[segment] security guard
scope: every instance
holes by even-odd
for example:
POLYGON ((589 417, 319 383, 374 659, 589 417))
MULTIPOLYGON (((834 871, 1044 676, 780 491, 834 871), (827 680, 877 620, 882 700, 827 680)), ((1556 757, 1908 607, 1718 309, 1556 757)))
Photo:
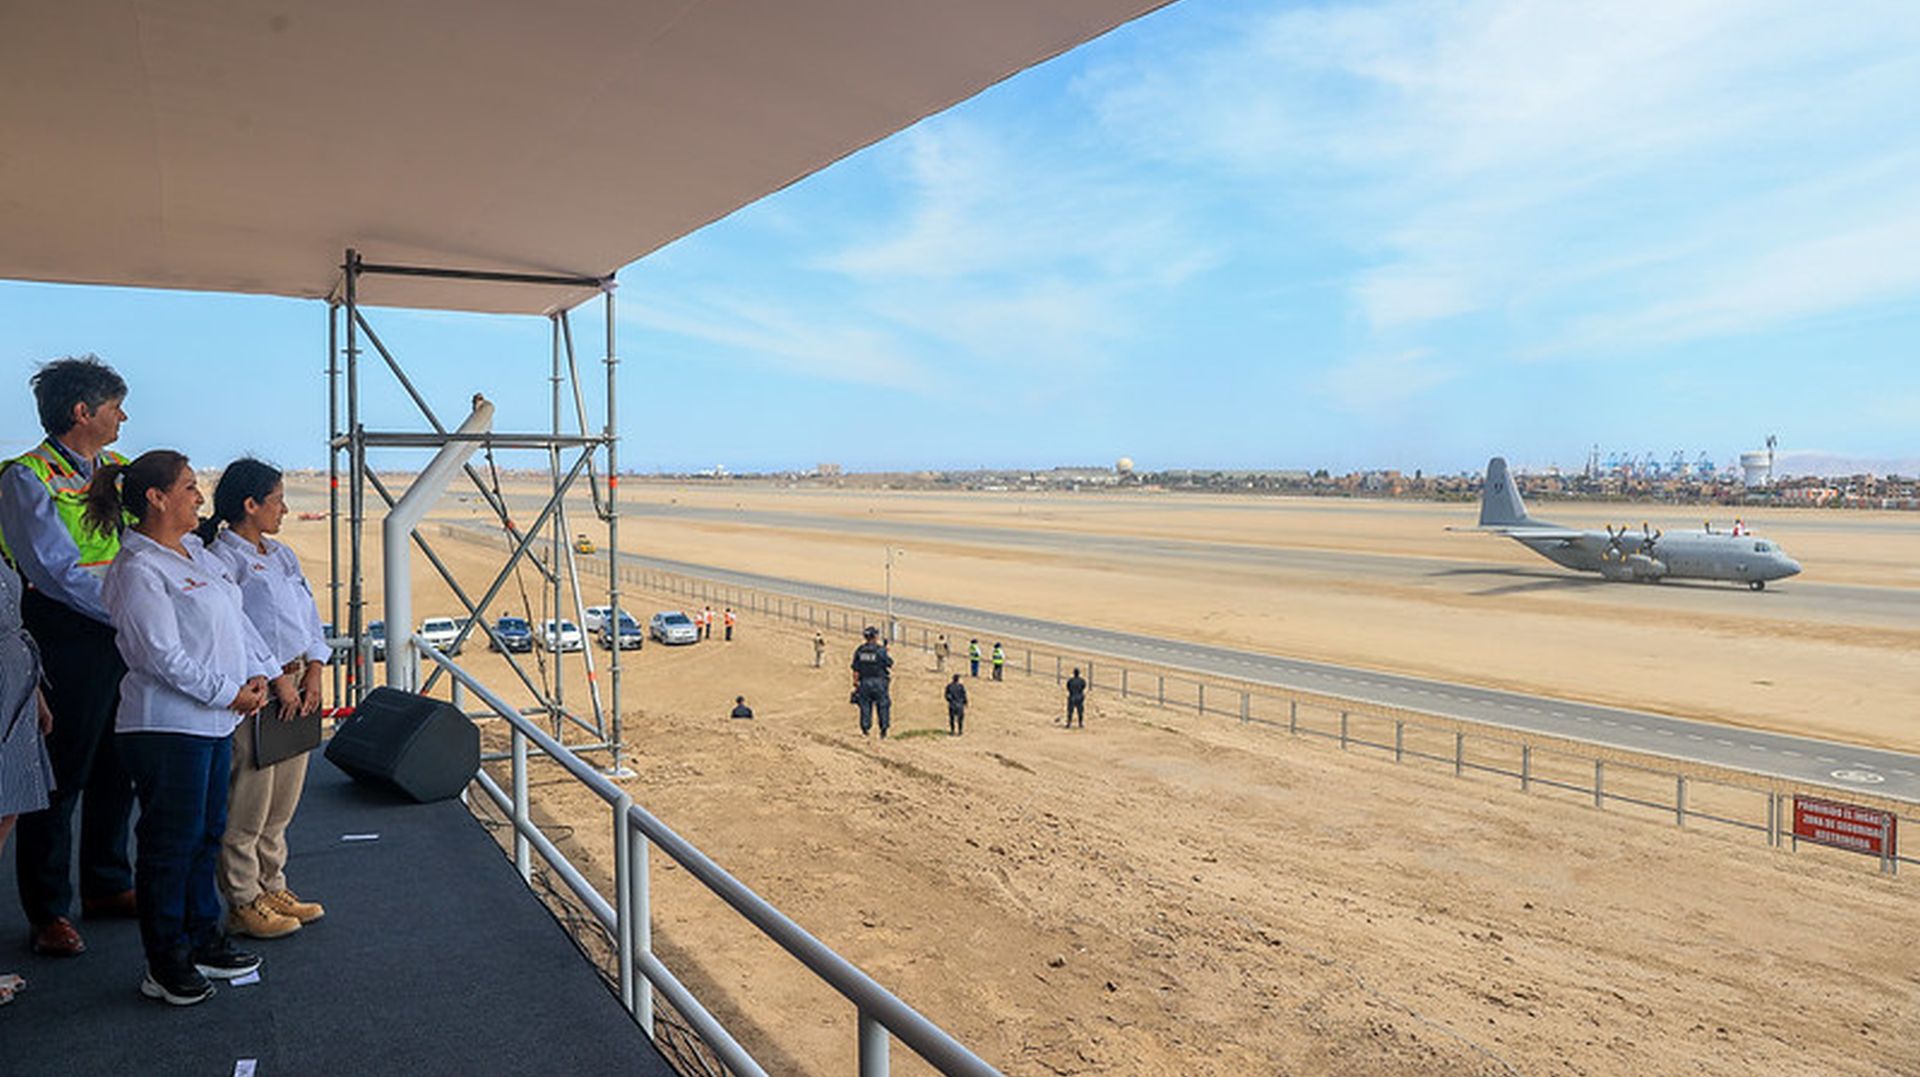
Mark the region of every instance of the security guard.
POLYGON ((863 633, 863 643, 855 650, 851 664, 856 680, 854 699, 859 708, 859 723, 863 736, 869 735, 873 714, 877 708, 880 737, 886 739, 890 726, 890 698, 889 685, 892 660, 885 645, 880 641, 878 627, 868 626, 863 633))
POLYGON ((1088 685, 1079 668, 1075 667, 1070 678, 1065 682, 1066 696, 1066 728, 1073 728, 1077 714, 1080 728, 1084 728, 1085 698, 1088 685))
POLYGON ((955 673, 945 689, 945 696, 948 707, 950 736, 958 736, 963 734, 965 712, 968 701, 967 692, 959 674, 955 673))
POLYGON ((996 681, 1002 681, 1006 655, 1004 649, 1000 643, 996 642, 993 646, 991 655, 992 667, 992 679, 996 681))
POLYGON ((33 449, 0 465, 0 551, 29 584, 22 601, 22 618, 44 659, 45 694, 55 722, 46 742, 57 782, 48 809, 20 817, 17 856, 19 897, 31 928, 30 945, 36 953, 74 957, 87 947, 72 923, 73 814, 80 806, 79 877, 82 907, 89 916, 133 916, 137 913, 128 843, 134 789, 116 754, 113 729, 124 665, 101 595, 101 577, 119 549, 119 534, 95 530, 83 522, 84 490, 98 466, 126 461, 106 448, 119 436, 127 387, 118 373, 91 355, 48 362, 30 380, 47 438, 33 449))
POLYGON ((979 674, 979 670, 982 653, 977 638, 971 640, 969 645, 970 675, 976 679, 979 674))

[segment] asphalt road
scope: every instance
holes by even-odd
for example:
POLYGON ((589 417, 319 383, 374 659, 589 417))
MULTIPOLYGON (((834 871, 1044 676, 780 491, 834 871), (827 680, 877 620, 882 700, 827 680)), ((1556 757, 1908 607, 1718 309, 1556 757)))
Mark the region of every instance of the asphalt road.
MULTIPOLYGON (((952 625, 984 638, 1013 638, 1047 643, 1071 650, 1408 709, 1541 734, 1920 803, 1920 756, 1648 713, 1114 631, 895 596, 894 607, 900 617, 952 625)), ((805 599, 881 611, 886 603, 882 594, 640 555, 621 555, 629 563, 805 599)))
MULTIPOLYGON (((1419 711, 1789 779, 1920 802, 1920 756, 1706 722, 1050 621, 896 596, 895 609, 902 616, 965 627, 972 633, 1045 642, 1080 651, 1419 711)), ((1413 581, 1490 596, 1553 588, 1631 604, 1657 599, 1664 608, 1732 610, 1757 618, 1880 623, 1908 627, 1920 622, 1920 590, 1785 581, 1762 593, 1708 583, 1669 581, 1653 587, 1609 583, 1544 564, 1538 570, 1439 558, 950 524, 923 521, 651 503, 622 504, 622 515, 847 534, 1123 558, 1186 561, 1281 572, 1302 571, 1413 581)), ((876 610, 885 607, 880 594, 661 558, 622 554, 634 563, 794 596, 876 610)), ((1435 544, 1485 542, 1483 536, 1435 536, 1435 544)))
MULTIPOLYGON (((1486 597, 1529 592, 1567 593, 1630 606, 1656 601, 1662 609, 1704 613, 1730 613, 1753 618, 1909 628, 1920 623, 1920 589, 1809 582, 1803 579, 1780 581, 1763 593, 1707 581, 1663 581, 1657 585, 1618 584, 1564 570, 1541 560, 1536 568, 1462 559, 1501 547, 1507 540, 1481 535, 1435 533, 1433 557, 1209 542, 1054 530, 946 524, 893 517, 882 518, 655 503, 630 503, 621 505, 621 516, 813 531, 905 541, 923 541, 1090 556, 1106 556, 1133 563, 1154 560, 1237 567, 1256 571, 1328 573, 1358 578, 1418 583, 1486 597)), ((1463 509, 1463 523, 1471 523, 1470 506, 1463 509)))

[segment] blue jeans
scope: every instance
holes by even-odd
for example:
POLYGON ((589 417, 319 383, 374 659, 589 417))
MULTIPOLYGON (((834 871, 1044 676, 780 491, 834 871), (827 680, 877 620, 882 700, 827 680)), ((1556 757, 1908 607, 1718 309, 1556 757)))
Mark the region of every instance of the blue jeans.
POLYGON ((142 732, 117 735, 121 761, 133 780, 141 811, 136 826, 135 883, 143 944, 150 962, 220 942, 223 934, 215 870, 226 824, 232 738, 215 738, 176 733, 142 732))

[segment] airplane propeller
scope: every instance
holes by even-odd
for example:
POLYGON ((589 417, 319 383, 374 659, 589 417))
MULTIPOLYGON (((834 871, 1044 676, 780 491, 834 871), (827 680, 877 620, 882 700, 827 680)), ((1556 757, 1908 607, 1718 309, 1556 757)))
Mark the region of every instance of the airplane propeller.
POLYGON ((1603 556, 1615 561, 1624 560, 1626 554, 1623 543, 1624 536, 1629 532, 1623 524, 1616 533, 1612 525, 1603 525, 1608 535, 1608 548, 1603 552, 1603 556))
POLYGON ((1639 546, 1639 552, 1651 555, 1655 544, 1662 534, 1661 529, 1650 529, 1648 523, 1643 520, 1643 537, 1639 546))

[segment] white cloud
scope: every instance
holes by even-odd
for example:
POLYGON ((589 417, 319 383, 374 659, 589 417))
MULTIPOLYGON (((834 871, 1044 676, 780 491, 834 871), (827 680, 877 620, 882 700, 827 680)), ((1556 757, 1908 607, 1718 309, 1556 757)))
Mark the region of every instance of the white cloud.
POLYGON ((1450 365, 1436 360, 1430 350, 1419 348, 1393 353, 1363 355, 1338 364, 1324 373, 1320 385, 1323 392, 1347 412, 1374 417, 1390 416, 1398 412, 1411 401, 1458 376, 1459 371, 1450 365))
POLYGON ((621 307, 622 322, 714 344, 783 370, 825 380, 882 386, 922 393, 938 392, 940 380, 886 332, 845 321, 829 324, 815 312, 802 313, 753 300, 685 294, 671 298, 656 295, 621 307))
POLYGON ((1365 261, 1349 280, 1350 301, 1387 347, 1447 318, 1525 310, 1533 351, 1558 353, 1748 331, 1920 292, 1920 246, 1905 240, 1905 223, 1920 207, 1910 168, 1826 199, 1814 194, 1822 175, 1920 150, 1920 18, 1906 2, 1809 5, 1792 0, 1655 0, 1583 5, 1504 0, 1400 0, 1384 4, 1261 12, 1221 35, 1229 43, 1170 58, 1154 55, 1091 73, 1079 84, 1110 131, 1143 155, 1205 170, 1225 170, 1320 211, 1315 220, 1365 261), (1874 221, 1890 221, 1898 238, 1873 236, 1874 221))

